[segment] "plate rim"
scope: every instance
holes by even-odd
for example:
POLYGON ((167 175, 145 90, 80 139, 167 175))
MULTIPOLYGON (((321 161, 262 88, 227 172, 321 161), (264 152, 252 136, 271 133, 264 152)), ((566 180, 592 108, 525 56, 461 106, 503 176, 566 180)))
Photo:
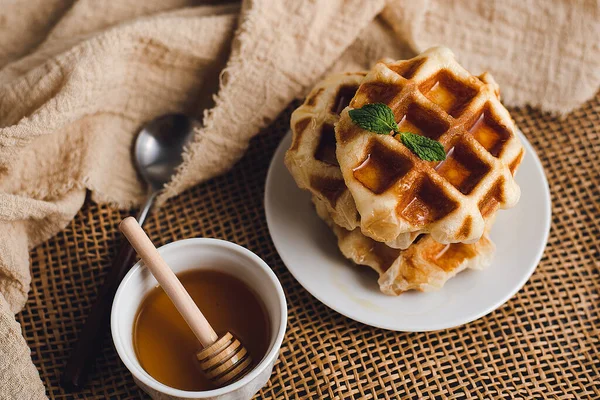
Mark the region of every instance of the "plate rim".
POLYGON ((551 194, 546 174, 542 163, 534 148, 520 129, 516 127, 516 133, 526 150, 533 158, 534 164, 541 173, 546 205, 548 212, 543 222, 543 241, 544 245, 539 247, 535 256, 535 261, 529 269, 512 289, 494 303, 478 312, 461 319, 457 324, 443 324, 438 325, 430 324, 426 327, 421 327, 417 325, 413 328, 405 328, 399 329, 390 325, 371 322, 362 318, 350 315, 335 305, 325 301, 300 278, 294 272, 289 266, 285 256, 274 238, 270 214, 267 210, 271 208, 268 194, 271 193, 272 179, 274 172, 276 155, 281 151, 285 151, 282 147, 283 142, 292 135, 291 128, 287 130, 286 134, 282 136, 271 159, 265 181, 265 188, 263 202, 268 230, 272 241, 279 256, 287 269, 298 283, 312 296, 327 307, 348 318, 366 325, 382 329, 399 332, 431 332, 455 328, 470 323, 483 317, 498 309, 505 304, 521 290, 529 280, 538 266, 545 252, 547 246, 551 228, 552 214, 552 205, 551 194))

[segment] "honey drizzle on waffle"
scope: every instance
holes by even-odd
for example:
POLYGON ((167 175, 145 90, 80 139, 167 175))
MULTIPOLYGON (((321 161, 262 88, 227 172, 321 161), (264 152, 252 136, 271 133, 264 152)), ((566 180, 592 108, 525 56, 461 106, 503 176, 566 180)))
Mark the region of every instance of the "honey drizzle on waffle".
POLYGON ((489 73, 475 78, 457 63, 451 51, 437 46, 410 60, 376 64, 362 82, 349 107, 344 110, 336 127, 337 157, 346 185, 352 194, 361 218, 362 232, 378 241, 387 242, 404 233, 419 231, 430 232, 439 243, 467 242, 472 243, 482 236, 486 219, 493 215, 497 209, 512 207, 518 200, 521 192, 513 177, 525 151, 515 134, 515 126, 508 112, 500 103, 498 87, 489 73), (363 130, 353 123, 348 114, 349 109, 361 107, 370 103, 384 103, 392 109, 401 130, 423 135, 443 143, 448 159, 439 163, 422 160, 391 135, 381 135, 363 130))

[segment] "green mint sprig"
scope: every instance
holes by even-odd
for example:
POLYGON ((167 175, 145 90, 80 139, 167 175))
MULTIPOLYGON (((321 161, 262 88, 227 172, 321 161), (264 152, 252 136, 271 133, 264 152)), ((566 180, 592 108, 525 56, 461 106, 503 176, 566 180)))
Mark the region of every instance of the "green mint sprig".
POLYGON ((392 131, 398 134, 398 126, 395 120, 392 110, 386 105, 382 103, 375 103, 371 104, 367 104, 361 108, 350 110, 349 114, 353 122, 363 129, 374 132, 378 134, 384 134, 389 135, 392 131))
POLYGON ((446 155, 444 148, 440 142, 431 139, 427 137, 412 133, 407 132, 403 132, 399 134, 403 144, 420 158, 426 161, 445 161, 446 155))
POLYGON ((361 128, 378 134, 393 135, 393 136, 400 135, 401 142, 410 150, 420 158, 426 161, 443 161, 446 157, 445 151, 441 143, 424 136, 408 132, 400 132, 392 110, 386 105, 382 103, 371 103, 357 109, 350 110, 349 115, 353 122, 361 128))

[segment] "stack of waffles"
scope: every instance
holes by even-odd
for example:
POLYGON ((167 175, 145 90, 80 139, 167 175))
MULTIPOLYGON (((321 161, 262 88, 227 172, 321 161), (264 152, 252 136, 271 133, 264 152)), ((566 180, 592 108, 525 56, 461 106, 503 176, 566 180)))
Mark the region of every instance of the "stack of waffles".
POLYGON ((447 280, 466 268, 482 269, 491 264, 495 247, 488 234, 498 209, 513 207, 519 199, 520 190, 513 177, 524 155, 524 151, 509 113, 500 103, 498 86, 490 75, 473 76, 457 63, 451 51, 437 46, 410 60, 378 62, 371 71, 339 74, 328 77, 316 85, 301 106, 293 113, 291 121, 293 140, 285 158, 286 164, 299 187, 310 192, 317 213, 333 230, 343 255, 357 264, 369 266, 379 273, 379 286, 383 293, 394 295, 410 290, 428 291, 440 288, 447 280), (422 160, 395 136, 380 134, 363 129, 352 120, 348 111, 381 102, 390 108, 401 131, 425 136, 442 144, 447 158, 441 162, 422 160))

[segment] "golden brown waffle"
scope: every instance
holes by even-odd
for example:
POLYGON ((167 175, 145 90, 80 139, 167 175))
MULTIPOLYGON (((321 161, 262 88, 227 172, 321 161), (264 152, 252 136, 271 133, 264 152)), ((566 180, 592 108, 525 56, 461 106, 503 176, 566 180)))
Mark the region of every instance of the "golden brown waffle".
MULTIPOLYGON (((331 75, 316 85, 299 108, 294 111, 291 118, 291 126, 293 134, 293 141, 285 157, 285 163, 300 188, 310 191, 315 201, 326 208, 335 223, 349 230, 360 227, 360 218, 353 199, 345 184, 336 156, 336 149, 334 127, 339 118, 339 113, 349 104, 366 72, 331 75)), ((401 235, 388 243, 392 247, 407 248, 418 234, 412 233, 401 235)))
MULTIPOLYGON (((316 201, 315 206, 319 215, 332 229, 338 240, 338 247, 344 256, 359 265, 369 266, 379 274, 378 282, 381 292, 390 295, 398 295, 409 290, 428 291, 437 290, 443 286, 445 282, 460 272, 469 268, 479 270, 486 268, 491 264, 495 251, 495 245, 488 236, 487 230, 479 240, 472 244, 459 243, 443 244, 438 243, 428 234, 420 235, 408 249, 402 250, 392 248, 383 243, 374 240, 362 234, 359 228, 350 231, 335 224, 330 217, 326 208, 322 206, 321 202, 316 201)), ((491 227, 491 219, 487 225, 491 227)))
POLYGON ((488 73, 476 78, 459 65, 449 49, 437 46, 410 60, 376 64, 362 82, 349 107, 344 110, 336 127, 337 157, 347 186, 351 193, 361 217, 362 232, 378 241, 387 242, 407 232, 423 231, 430 232, 433 238, 440 243, 475 242, 482 236, 486 219, 493 215, 498 208, 507 208, 516 204, 521 192, 513 176, 523 157, 525 151, 515 133, 516 128, 508 112, 499 101, 498 86, 488 73), (448 157, 444 162, 430 162, 420 159, 392 135, 381 135, 363 130, 353 123, 348 113, 350 109, 358 108, 370 103, 384 103, 392 109, 401 132, 411 132, 442 142, 448 157))

